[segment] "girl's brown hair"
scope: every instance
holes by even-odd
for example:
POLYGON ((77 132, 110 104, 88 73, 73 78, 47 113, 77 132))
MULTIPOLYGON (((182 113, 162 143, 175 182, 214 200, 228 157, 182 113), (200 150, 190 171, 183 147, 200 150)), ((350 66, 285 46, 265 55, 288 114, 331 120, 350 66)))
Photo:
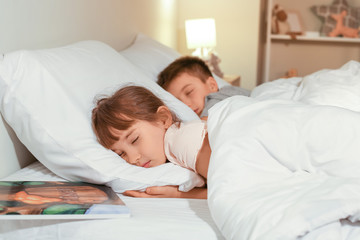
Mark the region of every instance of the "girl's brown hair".
MULTIPOLYGON (((112 132, 110 129, 125 130, 132 126, 137 120, 144 120, 150 122, 155 122, 159 120, 161 116, 157 111, 160 106, 166 106, 161 99, 160 99, 147 89, 139 86, 127 86, 116 91, 112 96, 99 99, 96 106, 92 111, 92 126, 100 144, 107 148, 114 144, 118 139, 112 132)), ((174 123, 175 122, 179 121, 175 114, 171 112, 174 123)))

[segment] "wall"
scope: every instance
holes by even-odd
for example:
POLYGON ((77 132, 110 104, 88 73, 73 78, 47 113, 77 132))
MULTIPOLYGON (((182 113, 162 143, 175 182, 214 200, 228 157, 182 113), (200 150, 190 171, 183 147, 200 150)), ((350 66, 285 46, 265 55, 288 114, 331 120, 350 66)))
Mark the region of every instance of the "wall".
POLYGON ((0 52, 1 53, 17 50, 19 46, 30 49, 52 47, 69 43, 76 41, 94 39, 104 41, 119 50, 123 47, 122 38, 126 34, 118 35, 121 33, 134 31, 134 27, 140 31, 173 48, 177 48, 177 0, 64 0, 60 1, 36 0, 0 0, 0 27, 1 31, 0 52), (112 31, 112 29, 117 29, 117 31, 112 31))
POLYGON ((131 0, 64 0, 60 1, 36 0, 0 0, 0 27, 1 31, 0 50, 1 53, 17 50, 20 47, 29 49, 53 47, 71 43, 76 41, 94 39, 104 41, 117 49, 124 46, 122 40, 128 41, 118 34, 133 31, 129 25, 123 23, 128 22, 130 17, 128 9, 133 8, 131 0), (116 28, 118 31, 111 30, 116 28))
POLYGON ((122 33, 127 27, 130 32, 133 25, 140 31, 169 46, 184 54, 189 54, 193 51, 186 48, 184 23, 186 19, 209 17, 214 17, 216 21, 218 45, 215 49, 221 58, 220 66, 225 74, 241 75, 241 85, 246 88, 251 89, 256 85, 257 73, 257 63, 259 28, 259 8, 260 0, 253 1, 237 0, 144 0, 64 0, 60 5, 58 1, 38 0, 0 0, 1 4, 0 15, 1 42, 0 47, 0 52, 16 50, 18 45, 28 49, 51 47, 80 40, 78 34, 77 39, 69 37, 76 31, 82 34, 81 40, 94 39, 101 40, 118 49, 122 46, 117 33, 113 32, 113 38, 109 37, 109 29, 118 29, 122 33), (105 19, 101 17, 104 12, 110 17, 105 19), (81 11, 86 4, 87 11, 81 11), (81 24, 74 25, 71 23, 76 22, 81 24), (28 28, 24 31, 23 25, 28 28), (33 36, 35 31, 38 36, 33 36), (46 32, 40 30, 46 28, 46 32))
POLYGON ((252 0, 254 1, 242 0, 178 0, 178 51, 183 54, 191 54, 192 50, 186 49, 185 26, 185 20, 196 18, 206 18, 211 17, 215 18, 217 35, 217 45, 215 49, 221 59, 220 67, 225 74, 235 74, 241 76, 241 86, 248 89, 255 87, 257 81, 259 36, 260 0, 252 0))
POLYGON ((251 1, 239 0, 195 0, 133 0, 136 6, 137 6, 131 14, 135 20, 136 24, 138 30, 150 36, 166 45, 175 49, 184 55, 189 55, 193 50, 186 49, 185 22, 186 19, 215 17, 217 32, 217 44, 216 51, 221 59, 220 67, 225 74, 237 75, 241 75, 241 86, 250 89, 256 86, 258 77, 258 60, 259 30, 260 0, 251 1))
POLYGON ((178 0, 129 0, 134 3, 135 7, 133 8, 132 17, 137 29, 141 32, 147 35, 172 48, 177 49, 177 29, 176 29, 178 17, 178 0))

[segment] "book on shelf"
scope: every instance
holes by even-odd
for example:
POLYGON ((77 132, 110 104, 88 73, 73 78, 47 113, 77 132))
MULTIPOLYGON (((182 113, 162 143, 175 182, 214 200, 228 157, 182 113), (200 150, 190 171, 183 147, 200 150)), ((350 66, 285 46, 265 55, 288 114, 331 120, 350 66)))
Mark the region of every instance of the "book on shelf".
POLYGON ((89 219, 130 217, 130 210, 114 191, 109 186, 93 184, 82 182, 43 181, 0 181, 0 220, 7 219, 89 219))

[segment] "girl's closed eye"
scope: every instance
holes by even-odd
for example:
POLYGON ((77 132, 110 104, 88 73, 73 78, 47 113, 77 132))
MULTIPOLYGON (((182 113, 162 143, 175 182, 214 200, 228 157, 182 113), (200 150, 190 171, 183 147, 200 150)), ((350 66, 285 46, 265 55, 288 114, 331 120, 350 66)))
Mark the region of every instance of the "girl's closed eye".
POLYGON ((138 136, 130 143, 135 144, 139 138, 139 136, 138 136))

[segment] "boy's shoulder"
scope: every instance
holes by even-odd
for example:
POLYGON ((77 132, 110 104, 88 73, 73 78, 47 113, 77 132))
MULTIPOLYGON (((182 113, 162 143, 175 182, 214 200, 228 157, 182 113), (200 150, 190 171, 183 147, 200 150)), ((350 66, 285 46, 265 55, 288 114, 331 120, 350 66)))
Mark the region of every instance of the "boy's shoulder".
POLYGON ((251 92, 248 90, 240 87, 229 85, 227 85, 220 88, 219 91, 212 93, 206 96, 204 109, 200 117, 204 117, 208 115, 208 111, 212 106, 221 101, 229 97, 238 95, 249 96, 251 92))
POLYGON ((228 97, 238 95, 250 96, 251 91, 244 88, 239 87, 230 85, 226 85, 226 86, 221 87, 218 92, 214 93, 214 94, 218 93, 220 95, 226 96, 228 97))

